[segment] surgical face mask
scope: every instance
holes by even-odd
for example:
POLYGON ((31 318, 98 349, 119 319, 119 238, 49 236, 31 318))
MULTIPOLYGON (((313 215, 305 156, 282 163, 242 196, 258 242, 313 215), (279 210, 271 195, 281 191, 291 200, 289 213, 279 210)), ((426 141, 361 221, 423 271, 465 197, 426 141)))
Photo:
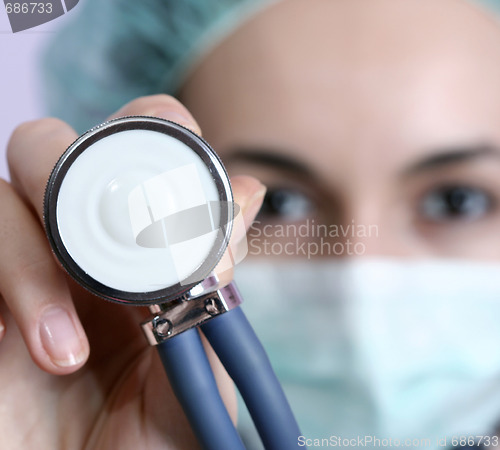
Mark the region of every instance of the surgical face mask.
MULTIPOLYGON (((312 439, 360 438, 370 448, 370 437, 400 440, 409 448, 441 448, 452 447, 454 437, 491 435, 500 420, 500 265, 446 261, 412 262, 408 260, 361 259, 348 261, 275 263, 246 261, 236 270, 236 280, 246 300, 244 308, 269 353, 270 358, 286 390, 304 435, 312 439)), ((247 427, 243 418, 242 429, 247 427)))

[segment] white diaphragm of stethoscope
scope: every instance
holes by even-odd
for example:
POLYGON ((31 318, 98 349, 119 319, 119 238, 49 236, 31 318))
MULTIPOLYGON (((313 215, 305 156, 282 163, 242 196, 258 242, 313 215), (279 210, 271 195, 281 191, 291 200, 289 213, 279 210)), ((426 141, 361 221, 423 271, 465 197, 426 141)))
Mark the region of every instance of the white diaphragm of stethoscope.
POLYGON ((56 255, 68 272, 85 287, 97 295, 122 302, 147 304, 163 302, 167 299, 177 298, 207 277, 216 266, 227 247, 238 209, 234 202, 228 176, 219 158, 202 138, 174 123, 157 118, 139 117, 127 117, 108 122, 87 132, 71 145, 56 164, 47 186, 44 209, 47 234, 56 255))

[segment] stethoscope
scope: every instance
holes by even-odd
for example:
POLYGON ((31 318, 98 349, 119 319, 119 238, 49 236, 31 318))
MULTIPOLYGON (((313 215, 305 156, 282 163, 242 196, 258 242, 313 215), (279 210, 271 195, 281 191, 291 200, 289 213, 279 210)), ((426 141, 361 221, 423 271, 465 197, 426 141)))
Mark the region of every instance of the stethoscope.
POLYGON ((242 299, 234 283, 224 285, 218 275, 222 256, 227 250, 237 211, 227 173, 220 159, 202 138, 182 126, 159 118, 133 116, 109 121, 83 134, 62 155, 52 172, 47 185, 44 208, 45 227, 52 249, 67 272, 81 285, 98 296, 121 303, 149 306, 152 315, 142 326, 149 343, 156 346, 172 387, 202 447, 211 450, 240 450, 244 446, 222 401, 197 329, 201 329, 238 388, 267 450, 288 450, 298 447, 299 430, 289 405, 262 346, 239 306, 242 299))

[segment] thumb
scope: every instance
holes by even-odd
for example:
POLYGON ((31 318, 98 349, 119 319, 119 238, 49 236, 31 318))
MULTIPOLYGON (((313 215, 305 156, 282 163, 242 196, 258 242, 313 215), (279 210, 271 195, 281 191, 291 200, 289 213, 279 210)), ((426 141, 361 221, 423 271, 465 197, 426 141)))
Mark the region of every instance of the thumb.
POLYGON ((219 285, 223 286, 227 284, 232 280, 234 265, 240 262, 246 255, 247 248, 246 239, 246 232, 254 220, 262 204, 266 191, 266 187, 255 178, 248 176, 236 176, 231 179, 232 188, 235 204, 235 216, 233 220, 233 228, 228 248, 218 264, 215 271, 219 280, 219 285))
MULTIPOLYGON (((266 191, 266 187, 255 178, 248 176, 236 176, 231 179, 235 203, 241 208, 241 212, 245 226, 245 231, 248 229, 254 220, 262 204, 266 191)), ((235 230, 234 239, 241 240, 244 236, 238 234, 239 230, 235 230)))

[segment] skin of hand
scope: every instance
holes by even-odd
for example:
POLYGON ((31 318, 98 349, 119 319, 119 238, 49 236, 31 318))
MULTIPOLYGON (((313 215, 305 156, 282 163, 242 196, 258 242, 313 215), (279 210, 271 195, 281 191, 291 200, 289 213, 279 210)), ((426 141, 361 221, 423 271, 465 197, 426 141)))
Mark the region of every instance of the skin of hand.
MULTIPOLYGON (((155 350, 146 343, 139 324, 149 314, 147 308, 119 305, 95 297, 69 279, 56 261, 46 239, 42 223, 42 202, 47 179, 57 159, 77 135, 68 125, 58 119, 44 119, 24 124, 16 129, 9 142, 8 157, 12 183, 0 180, 0 294, 0 440, 2 449, 32 448, 43 449, 194 449, 198 446, 185 417, 174 396, 155 350)), ((174 121, 201 135, 200 129, 186 108, 173 98, 163 95, 134 99, 110 118, 131 115, 157 116, 174 121)), ((235 200, 241 206, 245 223, 250 224, 260 207, 265 191, 264 186, 254 178, 241 176, 231 179, 235 200)), ((232 418, 236 421, 236 399, 232 383, 213 351, 203 339, 223 399, 232 418)))

